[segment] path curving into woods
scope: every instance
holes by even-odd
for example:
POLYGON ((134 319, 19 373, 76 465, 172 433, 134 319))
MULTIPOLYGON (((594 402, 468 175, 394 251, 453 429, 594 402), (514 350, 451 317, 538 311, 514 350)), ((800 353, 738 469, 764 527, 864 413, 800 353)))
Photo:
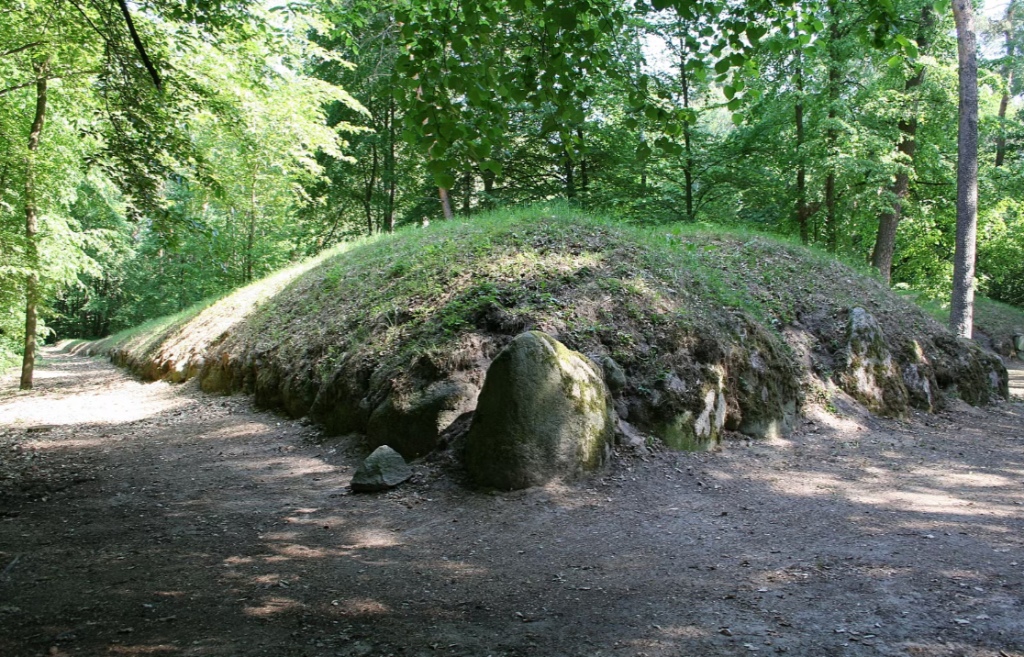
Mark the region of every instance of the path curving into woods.
MULTIPOLYGON (((15 377, 0 382, 0 654, 7 656, 66 655, 480 656, 877 655, 1024 656, 1024 405, 1009 402, 983 411, 958 403, 945 413, 899 422, 816 411, 792 436, 769 444, 735 440, 714 454, 618 453, 608 468, 592 479, 506 494, 467 491, 449 459, 416 464, 414 482, 384 495, 351 495, 345 487, 361 454, 354 439, 319 442, 315 428, 254 409, 246 398, 203 395, 195 386, 140 382, 105 362, 46 351, 33 392, 18 392, 15 377)), ((1013 368, 1013 385, 1024 395, 1024 369, 1013 368)))

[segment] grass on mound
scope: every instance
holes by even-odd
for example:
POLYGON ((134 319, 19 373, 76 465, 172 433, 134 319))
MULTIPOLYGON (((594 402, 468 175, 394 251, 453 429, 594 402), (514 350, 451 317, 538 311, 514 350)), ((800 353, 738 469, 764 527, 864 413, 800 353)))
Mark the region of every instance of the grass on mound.
POLYGON ((601 343, 622 363, 646 372, 652 383, 666 363, 660 355, 680 342, 735 330, 735 322, 726 321, 736 312, 747 315, 773 332, 809 313, 828 313, 852 306, 863 306, 880 319, 890 338, 943 330, 919 308, 894 296, 879 281, 827 255, 790 241, 760 234, 681 224, 642 229, 561 205, 542 205, 491 212, 349 243, 237 291, 213 303, 112 336, 91 349, 128 348, 132 358, 194 354, 221 342, 229 352, 274 353, 278 361, 311 364, 324 376, 333 371, 342 355, 357 347, 391 372, 400 372, 421 355, 437 361, 457 359, 462 337, 477 329, 513 334, 531 327, 554 331, 569 347, 584 351, 601 343))
POLYGON ((279 362, 315 362, 323 376, 333 370, 341 356, 355 347, 373 351, 375 360, 387 370, 400 370, 421 354, 440 361, 458 358, 459 339, 478 328, 512 334, 531 327, 552 330, 570 347, 582 351, 601 343, 623 364, 654 367, 658 355, 650 347, 671 348, 675 336, 723 335, 731 312, 746 313, 770 330, 778 330, 807 312, 864 305, 898 332, 941 331, 921 310, 894 297, 878 282, 824 254, 788 241, 758 234, 684 225, 638 228, 557 204, 513 209, 406 230, 333 256, 285 288, 243 325, 229 347, 264 353, 274 351, 279 362))
MULTIPOLYGON (((990 299, 977 294, 974 305, 974 326, 992 339, 1000 338, 1005 340, 1019 334, 1024 334, 1024 310, 1017 307, 990 299)), ((900 291, 900 295, 912 300, 942 324, 948 324, 949 318, 949 304, 926 298, 915 291, 900 291)))

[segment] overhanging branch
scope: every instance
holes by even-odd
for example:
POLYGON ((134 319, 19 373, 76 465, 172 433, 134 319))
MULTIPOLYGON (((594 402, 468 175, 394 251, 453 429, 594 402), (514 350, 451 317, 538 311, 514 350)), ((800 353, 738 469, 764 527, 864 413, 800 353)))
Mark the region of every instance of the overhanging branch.
POLYGON ((162 85, 160 77, 155 67, 149 57, 135 27, 134 23, 125 0, 117 0, 126 23, 134 45, 151 77, 156 88, 161 91, 162 85))

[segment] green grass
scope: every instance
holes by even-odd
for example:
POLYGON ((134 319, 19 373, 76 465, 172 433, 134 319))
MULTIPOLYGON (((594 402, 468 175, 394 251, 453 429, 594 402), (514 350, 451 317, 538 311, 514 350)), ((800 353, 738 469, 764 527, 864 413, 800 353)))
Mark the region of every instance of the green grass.
MULTIPOLYGON (((988 337, 996 347, 999 343, 1008 345, 1015 335, 1024 334, 1024 310, 1008 304, 1002 303, 979 295, 974 298, 974 326, 988 337)), ((930 299, 914 290, 896 290, 899 295, 915 303, 942 324, 949 324, 949 304, 930 299)))
POLYGON ((269 353, 285 367, 312 367, 324 377, 356 349, 375 369, 396 373, 397 379, 416 362, 444 369, 458 366, 469 332, 513 334, 530 327, 550 330, 571 348, 582 351, 606 349, 653 385, 671 369, 671 353, 682 348, 699 349, 701 344, 726 345, 747 331, 745 322, 754 322, 777 338, 782 328, 810 312, 827 311, 824 321, 853 305, 868 307, 894 336, 941 329, 914 306, 895 298, 874 278, 825 254, 783 238, 746 231, 680 224, 651 227, 628 226, 607 216, 588 214, 560 203, 500 210, 348 243, 221 298, 92 343, 92 353, 127 348, 132 358, 171 360, 204 351, 214 344, 230 353, 269 353))

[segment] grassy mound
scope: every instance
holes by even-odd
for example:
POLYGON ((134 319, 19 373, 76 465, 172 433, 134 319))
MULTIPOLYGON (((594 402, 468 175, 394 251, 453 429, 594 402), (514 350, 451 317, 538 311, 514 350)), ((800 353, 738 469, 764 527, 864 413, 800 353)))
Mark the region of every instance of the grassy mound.
MULTIPOLYGON (((978 295, 975 300, 974 313, 974 339, 980 342, 1002 356, 1022 358, 1024 354, 1016 348, 1015 337, 1024 336, 1024 310, 1011 305, 992 300, 978 295)), ((948 322, 949 314, 948 305, 925 299, 915 292, 909 291, 900 294, 915 301, 940 323, 948 322)))
POLYGON ((864 402, 878 412, 900 415, 908 402, 929 409, 941 402, 940 388, 977 404, 1005 391, 1005 368, 968 342, 960 341, 913 303, 895 296, 876 280, 811 249, 759 235, 713 232, 680 226, 638 230, 566 209, 539 207, 444 223, 349 245, 240 290, 204 308, 90 345, 150 378, 200 376, 204 390, 255 393, 258 403, 298 416, 309 415, 335 433, 366 433, 370 447, 387 442, 408 456, 419 456, 445 442, 474 407, 488 362, 518 333, 532 328, 550 333, 571 348, 626 374, 614 397, 619 418, 678 447, 715 439, 723 428, 761 437, 784 430, 807 396, 839 386, 858 396, 857 381, 895 371, 907 379, 880 384, 886 394, 864 402), (855 356, 849 328, 853 308, 864 308, 885 335, 868 366, 855 356), (721 421, 707 432, 709 413, 721 421))

